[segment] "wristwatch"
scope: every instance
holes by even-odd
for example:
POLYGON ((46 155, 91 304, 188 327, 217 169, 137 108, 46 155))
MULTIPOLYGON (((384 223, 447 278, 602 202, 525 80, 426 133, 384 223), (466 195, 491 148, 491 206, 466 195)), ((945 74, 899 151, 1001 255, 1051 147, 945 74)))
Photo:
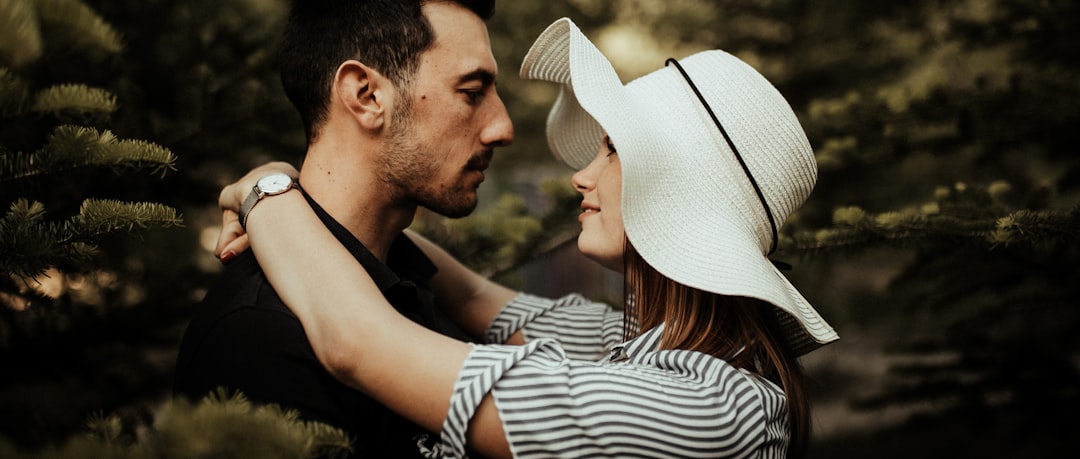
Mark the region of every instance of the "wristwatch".
POLYGON ((299 188, 299 184, 290 176, 284 173, 272 173, 261 178, 257 181, 251 192, 241 205, 239 211, 239 219, 242 227, 246 230, 246 221, 250 212, 253 208, 262 198, 280 194, 294 188, 299 188))

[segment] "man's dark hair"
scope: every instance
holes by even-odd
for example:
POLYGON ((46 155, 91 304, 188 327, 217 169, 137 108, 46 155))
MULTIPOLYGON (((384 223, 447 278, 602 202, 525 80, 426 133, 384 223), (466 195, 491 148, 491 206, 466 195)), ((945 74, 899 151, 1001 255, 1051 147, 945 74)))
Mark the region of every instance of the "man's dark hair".
POLYGON ((434 32, 420 10, 423 3, 441 1, 459 4, 486 20, 493 15, 495 0, 293 0, 278 57, 281 79, 286 93, 302 118, 309 143, 315 140, 318 128, 327 115, 332 82, 337 69, 345 60, 356 59, 385 75, 396 87, 405 88, 419 64, 419 55, 434 42, 434 32))

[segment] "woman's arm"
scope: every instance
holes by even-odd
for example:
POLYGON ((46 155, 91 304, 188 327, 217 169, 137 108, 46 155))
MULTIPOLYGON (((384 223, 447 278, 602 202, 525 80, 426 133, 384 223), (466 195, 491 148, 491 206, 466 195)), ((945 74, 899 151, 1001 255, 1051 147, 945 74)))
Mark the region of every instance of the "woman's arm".
MULTIPOLYGON (((249 215, 247 225, 251 246, 269 280, 283 300, 299 318, 320 361, 338 379, 368 394, 398 413, 432 432, 440 432, 447 413, 456 378, 471 346, 425 329, 397 313, 385 299, 368 275, 318 220, 299 192, 290 192, 261 201, 249 215)), ((468 436, 470 447, 485 455, 508 458, 509 451, 497 411, 488 394, 469 425, 468 436)), ((245 185, 238 185, 232 192, 239 194, 245 185)), ((234 203, 222 207, 234 208, 234 203)))
POLYGON ((278 172, 286 174, 294 178, 299 177, 299 171, 289 163, 277 161, 264 164, 250 171, 239 181, 224 187, 219 195, 219 207, 223 210, 222 228, 213 254, 223 263, 227 263, 238 254, 246 250, 250 247, 247 235, 239 221, 238 210, 240 205, 251 191, 259 177, 278 172))
MULTIPOLYGON (((458 326, 475 338, 483 339, 488 328, 505 305, 516 296, 516 292, 486 278, 465 266, 444 250, 416 232, 405 230, 406 235, 434 262, 439 272, 430 280, 429 285, 439 302, 458 326)), ((524 340, 520 332, 511 336, 505 343, 509 344, 522 344, 524 340)))
MULTIPOLYGON (((431 280, 429 285, 440 306, 444 308, 454 322, 471 336, 482 340, 488 328, 502 309, 517 293, 484 277, 465 266, 444 250, 417 233, 406 230, 408 236, 437 267, 437 273, 431 280)), ((238 253, 248 249, 249 241, 246 233, 240 225, 235 206, 246 197, 257 178, 275 172, 282 172, 294 177, 298 177, 298 172, 292 165, 282 162, 271 162, 254 169, 238 182, 223 189, 218 201, 223 210, 222 229, 214 253, 222 262, 227 262, 238 253)), ((521 344, 524 340, 519 332, 507 339, 506 344, 521 344)), ((312 212, 313 221, 318 221, 312 212)))

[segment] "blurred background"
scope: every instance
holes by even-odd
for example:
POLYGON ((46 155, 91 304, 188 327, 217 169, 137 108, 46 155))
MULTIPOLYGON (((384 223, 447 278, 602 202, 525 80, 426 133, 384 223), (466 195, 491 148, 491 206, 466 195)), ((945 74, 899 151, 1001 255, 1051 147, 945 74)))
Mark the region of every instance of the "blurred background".
MULTIPOLYGON (((814 383, 815 431, 811 457, 1076 457, 1080 390, 1080 281, 1077 268, 1080 227, 1080 3, 1066 0, 918 0, 888 3, 851 0, 502 0, 488 28, 500 68, 499 90, 516 124, 516 143, 497 152, 476 215, 455 222, 421 212, 414 225, 475 268, 514 287, 552 296, 574 291, 617 304, 623 287, 619 278, 584 261, 574 248, 576 203, 567 168, 551 159, 544 136, 544 120, 558 89, 551 84, 520 81, 516 71, 532 40, 553 20, 568 15, 609 56, 626 82, 663 65, 663 60, 713 48, 725 49, 760 69, 792 103, 816 151, 821 175, 813 195, 784 227, 779 258, 796 265, 788 276, 837 329, 843 339, 803 359, 814 383)), ((191 426, 249 424, 245 418, 199 418, 170 400, 171 378, 178 343, 191 311, 222 266, 211 254, 220 221, 215 202, 220 187, 269 159, 300 163, 305 146, 302 128, 277 79, 273 53, 287 8, 285 0, 0 0, 0 205, 6 206, 0 229, 0 456, 131 457, 153 449, 158 457, 206 457, 224 442, 237 451, 275 436, 271 431, 208 439, 191 426)))

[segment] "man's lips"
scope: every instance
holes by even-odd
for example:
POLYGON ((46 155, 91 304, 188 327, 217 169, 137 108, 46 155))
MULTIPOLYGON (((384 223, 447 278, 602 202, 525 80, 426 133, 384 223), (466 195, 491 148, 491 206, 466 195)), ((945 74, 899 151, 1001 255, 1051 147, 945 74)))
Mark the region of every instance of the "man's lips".
POLYGON ((491 159, 493 155, 492 151, 489 150, 472 156, 466 164, 464 170, 468 172, 474 172, 478 174, 479 178, 476 186, 478 187, 480 183, 484 182, 486 178, 484 172, 490 165, 491 159))
POLYGON ((482 172, 487 169, 490 165, 491 160, 493 156, 493 152, 489 150, 471 157, 466 165, 466 170, 474 170, 482 172))

